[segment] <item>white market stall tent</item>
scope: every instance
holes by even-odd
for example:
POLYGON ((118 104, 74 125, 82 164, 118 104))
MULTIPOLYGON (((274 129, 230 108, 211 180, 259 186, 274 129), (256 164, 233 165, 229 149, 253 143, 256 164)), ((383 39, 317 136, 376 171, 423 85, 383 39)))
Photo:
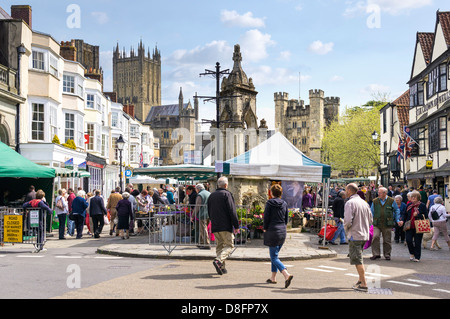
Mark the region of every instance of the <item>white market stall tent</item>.
POLYGON ((314 161, 306 156, 299 150, 282 134, 278 132, 271 137, 254 148, 245 153, 225 162, 216 164, 216 169, 223 172, 224 175, 262 177, 275 180, 320 183, 324 182, 324 179, 329 179, 331 175, 331 166, 314 161))

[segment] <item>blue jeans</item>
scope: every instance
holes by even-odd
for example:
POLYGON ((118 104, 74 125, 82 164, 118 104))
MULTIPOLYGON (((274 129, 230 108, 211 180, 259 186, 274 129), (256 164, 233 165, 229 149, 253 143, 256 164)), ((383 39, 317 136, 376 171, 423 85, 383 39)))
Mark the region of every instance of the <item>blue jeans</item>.
POLYGON ((74 221, 69 219, 68 217, 67 219, 67 231, 70 236, 73 236, 74 234, 75 227, 75 223, 74 221))
POLYGON ((286 268, 280 260, 278 256, 280 251, 282 247, 282 244, 281 246, 269 247, 269 251, 271 260, 271 268, 273 273, 279 271, 281 272, 286 269, 286 268))
POLYGON ((346 241, 346 236, 343 223, 336 221, 338 229, 337 229, 333 238, 331 241, 333 244, 338 237, 340 238, 340 243, 345 243, 346 241))

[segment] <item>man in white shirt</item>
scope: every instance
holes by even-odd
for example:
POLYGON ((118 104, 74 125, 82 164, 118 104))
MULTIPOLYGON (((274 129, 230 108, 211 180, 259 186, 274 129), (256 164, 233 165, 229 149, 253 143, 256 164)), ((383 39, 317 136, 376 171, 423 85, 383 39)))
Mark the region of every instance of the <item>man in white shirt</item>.
POLYGON ((367 284, 365 276, 365 271, 362 254, 365 243, 370 239, 370 227, 373 222, 373 217, 368 203, 361 198, 357 193, 358 187, 356 184, 352 183, 346 186, 346 196, 348 200, 344 208, 344 227, 349 238, 349 249, 350 263, 355 266, 359 276, 359 280, 353 288, 358 291, 368 292, 367 284))

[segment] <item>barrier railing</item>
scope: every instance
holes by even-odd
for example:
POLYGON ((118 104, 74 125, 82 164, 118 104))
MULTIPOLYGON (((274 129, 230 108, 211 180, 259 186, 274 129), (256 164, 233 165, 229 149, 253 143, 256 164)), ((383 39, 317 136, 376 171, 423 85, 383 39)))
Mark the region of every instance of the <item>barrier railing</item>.
POLYGON ((46 233, 45 229, 46 221, 46 212, 39 208, 34 208, 20 209, 16 208, 0 207, 0 246, 4 247, 4 244, 30 244, 34 246, 36 252, 43 250, 46 240, 46 233))
MULTIPOLYGON (((199 218, 199 212, 207 208, 206 205, 193 205, 184 204, 180 205, 156 205, 151 208, 149 212, 136 212, 136 221, 142 224, 144 231, 149 233, 149 245, 160 245, 164 247, 169 254, 178 246, 196 246, 200 248, 209 249, 215 245, 215 241, 214 234, 211 233, 211 224, 209 219, 199 218)), ((239 231, 235 236, 234 243, 235 247, 244 246, 249 235, 249 226, 246 212, 242 215, 242 211, 250 212, 250 207, 240 206, 235 207, 241 212, 238 216, 239 224, 239 231)))

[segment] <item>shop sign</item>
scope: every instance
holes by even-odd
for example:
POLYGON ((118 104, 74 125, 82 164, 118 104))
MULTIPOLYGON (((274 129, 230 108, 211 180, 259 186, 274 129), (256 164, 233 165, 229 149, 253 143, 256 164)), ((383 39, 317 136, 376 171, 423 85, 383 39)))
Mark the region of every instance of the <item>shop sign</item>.
POLYGON ((7 243, 22 243, 23 241, 23 233, 22 231, 23 219, 22 215, 5 215, 4 218, 4 242, 7 243))
POLYGON ((89 161, 87 161, 87 165, 89 166, 103 169, 105 167, 101 164, 96 163, 89 161))
POLYGON ((426 112, 430 109, 434 107, 437 107, 448 100, 450 100, 450 91, 448 92, 443 94, 437 97, 429 102, 423 106, 419 107, 416 108, 416 116, 418 117, 422 114, 426 112))
POLYGON ((428 169, 432 169, 433 167, 433 160, 427 160, 426 163, 426 168, 428 169))

